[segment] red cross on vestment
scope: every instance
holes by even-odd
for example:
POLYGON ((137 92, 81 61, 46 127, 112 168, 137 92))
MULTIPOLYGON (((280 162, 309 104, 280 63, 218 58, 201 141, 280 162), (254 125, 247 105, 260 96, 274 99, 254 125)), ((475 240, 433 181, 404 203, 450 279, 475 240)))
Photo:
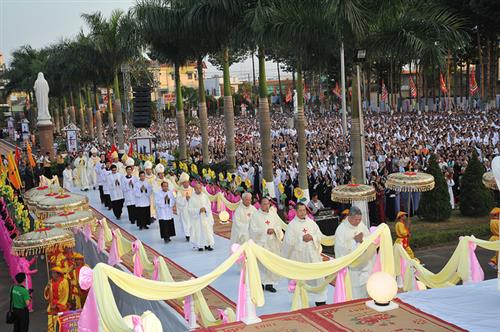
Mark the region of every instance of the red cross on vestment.
POLYGON ((268 225, 271 223, 269 222, 271 221, 267 220, 264 222, 268 225))
POLYGON ((307 233, 307 229, 305 227, 303 230, 304 235, 305 234, 307 233))

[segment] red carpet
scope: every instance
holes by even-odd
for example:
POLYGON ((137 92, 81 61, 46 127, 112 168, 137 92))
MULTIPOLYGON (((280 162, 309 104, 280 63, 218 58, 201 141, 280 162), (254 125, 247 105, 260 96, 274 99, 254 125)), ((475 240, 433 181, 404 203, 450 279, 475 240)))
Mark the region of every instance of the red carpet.
POLYGON ((365 306, 365 300, 350 301, 342 304, 330 305, 300 310, 293 312, 261 316, 262 322, 257 324, 247 326, 241 322, 237 322, 213 327, 199 329, 198 331, 213 332, 248 332, 252 331, 269 332, 285 332, 300 331, 323 332, 338 331, 389 332, 409 331, 456 332, 465 330, 419 310, 397 299, 395 301, 399 304, 400 308, 384 313, 379 313, 365 306))

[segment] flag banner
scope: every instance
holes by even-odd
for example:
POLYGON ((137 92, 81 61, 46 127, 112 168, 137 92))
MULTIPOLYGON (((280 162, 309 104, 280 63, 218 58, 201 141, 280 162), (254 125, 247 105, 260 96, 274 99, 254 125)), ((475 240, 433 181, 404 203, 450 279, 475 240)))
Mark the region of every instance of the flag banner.
POLYGON ((475 74, 475 68, 473 68, 470 73, 470 77, 469 88, 470 94, 473 98, 479 90, 479 88, 476 81, 475 74))
POLYGON ((417 94, 417 89, 412 77, 411 75, 409 78, 410 94, 412 98, 416 98, 417 94))
POLYGON ((384 82, 384 81, 383 79, 381 84, 382 86, 381 101, 386 102, 387 102, 388 96, 388 92, 384 82))
POLYGON ((440 87, 441 91, 443 94, 447 94, 448 92, 447 86, 443 75, 444 74, 440 73, 440 87))

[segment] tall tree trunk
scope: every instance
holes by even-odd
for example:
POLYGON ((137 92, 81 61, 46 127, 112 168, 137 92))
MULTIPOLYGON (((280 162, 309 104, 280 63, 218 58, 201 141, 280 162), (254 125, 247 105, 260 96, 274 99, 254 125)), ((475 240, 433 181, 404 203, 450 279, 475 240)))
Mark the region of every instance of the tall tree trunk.
MULTIPOLYGON (((436 71, 434 67, 433 66, 431 75, 432 81, 431 79, 432 85, 432 93, 434 112, 436 109, 436 91, 435 87, 436 81, 436 71)), ((439 72, 438 74, 437 80, 439 83, 439 72)))
POLYGON ((76 115, 74 101, 73 95, 73 91, 71 89, 70 94, 70 114, 71 122, 76 125, 76 115))
POLYGON ((364 165, 362 149, 361 128, 361 119, 359 109, 359 103, 358 98, 360 98, 357 87, 358 83, 357 79, 357 75, 353 75, 352 86, 351 111, 351 146, 353 166, 352 169, 352 176, 351 180, 355 183, 363 183, 364 175, 364 165))
POLYGON ((84 116, 84 110, 85 106, 83 100, 81 87, 79 87, 78 90, 79 106, 78 113, 79 119, 80 131, 81 137, 87 136, 85 123, 84 116))
POLYGON ((298 156, 299 170, 299 186, 305 194, 306 199, 309 200, 309 194, 307 174, 307 140, 305 132, 306 126, 306 120, 304 112, 303 103, 303 89, 302 70, 300 64, 297 68, 297 79, 296 83, 297 89, 297 134, 298 156))
POLYGON ((487 79, 487 87, 485 93, 486 101, 489 102, 491 98, 490 92, 491 90, 491 47, 489 38, 488 37, 486 46, 487 48, 487 63, 486 67, 487 79))
POLYGON ((232 95, 231 90, 230 80, 229 63, 229 51, 227 47, 224 50, 223 59, 223 63, 224 99, 224 112, 225 132, 226 140, 225 144, 226 152, 226 160, 228 164, 231 171, 234 171, 236 168, 235 145, 234 120, 234 111, 232 95))
MULTIPOLYGON (((112 99, 109 85, 106 89, 107 89, 107 93, 108 101, 107 105, 108 111, 108 125, 110 128, 111 132, 114 133, 113 126, 114 128, 114 119, 113 114, 112 99)), ((111 135, 114 136, 113 134, 111 135)))
POLYGON ((198 96, 199 101, 198 105, 200 121, 200 127, 202 139, 202 148, 203 164, 209 164, 210 160, 208 140, 209 140, 208 133, 208 117, 206 101, 206 96, 204 83, 203 68, 203 60, 201 56, 197 59, 198 83, 198 96))
POLYGON ((281 79, 280 70, 280 65, 278 60, 277 63, 277 68, 278 80, 279 88, 280 100, 280 102, 283 94, 282 93, 281 79))
POLYGON ((96 127, 98 142, 101 147, 104 143, 103 134, 103 127, 102 114, 101 110, 99 106, 99 101, 97 87, 95 83, 93 85, 96 114, 96 127))
POLYGON ((119 152, 124 153, 124 144, 125 136, 124 138, 123 120, 121 102, 118 77, 118 73, 116 70, 114 78, 114 84, 115 108, 115 118, 117 129, 117 140, 118 148, 119 152))
POLYGON ((479 29, 478 28, 476 32, 477 40, 478 53, 480 72, 480 91, 481 101, 483 100, 485 95, 484 86, 484 80, 485 82, 484 75, 484 65, 483 61, 481 44, 480 37, 479 29))
POLYGON ((252 94, 254 91, 254 89, 256 85, 256 77, 255 64, 254 57, 254 53, 253 50, 251 54, 252 60, 252 71, 253 77, 252 94))
POLYGON ((69 119, 68 108, 66 96, 63 96, 63 110, 64 126, 67 126, 69 123, 69 119))
POLYGON ((258 52, 259 74, 259 116, 261 149, 261 153, 263 172, 263 177, 266 181, 268 185, 268 191, 271 197, 275 197, 273 179, 272 154, 271 129, 269 105, 267 95, 266 75, 265 64, 265 52, 263 48, 259 47, 258 52))
POLYGON ((466 83, 465 92, 468 104, 470 102, 469 97, 470 99, 470 63, 468 60, 466 63, 466 75, 465 80, 466 78, 466 83))
POLYGON ((187 159, 187 146, 186 129, 184 109, 183 102, 182 92, 181 87, 182 89, 180 78, 180 65, 176 63, 175 66, 175 78, 176 100, 176 113, 177 125, 179 144, 179 160, 184 161, 187 159))
POLYGON ((94 136, 93 116, 93 105, 92 103, 90 90, 89 86, 85 86, 85 90, 87 102, 87 123, 88 133, 89 137, 93 138, 94 136))
POLYGON ((61 129, 59 119, 59 106, 58 104, 55 108, 54 106, 54 112, 53 119, 54 117, 55 130, 57 134, 59 134, 61 129))
POLYGON ((463 66, 462 62, 460 62, 459 67, 459 80, 460 78, 459 85, 460 85, 459 90, 460 103, 462 104, 463 102, 464 91, 463 86, 463 66))

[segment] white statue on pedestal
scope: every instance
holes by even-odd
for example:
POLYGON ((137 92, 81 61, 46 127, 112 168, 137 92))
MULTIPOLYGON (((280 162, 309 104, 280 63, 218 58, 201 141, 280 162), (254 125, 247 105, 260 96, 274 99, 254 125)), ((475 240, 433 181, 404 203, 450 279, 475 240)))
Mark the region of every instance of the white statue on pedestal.
POLYGON ((37 104, 38 114, 37 121, 37 125, 52 125, 51 118, 49 111, 49 86, 47 81, 46 81, 42 72, 39 72, 38 75, 36 82, 35 80, 34 88, 37 104))

